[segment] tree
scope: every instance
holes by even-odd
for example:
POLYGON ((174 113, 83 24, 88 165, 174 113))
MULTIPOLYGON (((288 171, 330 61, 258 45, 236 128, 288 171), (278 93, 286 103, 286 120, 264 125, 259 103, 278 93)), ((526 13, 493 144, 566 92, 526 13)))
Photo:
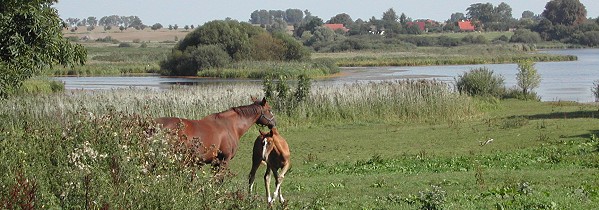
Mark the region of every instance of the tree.
POLYGON ((529 19, 533 18, 535 14, 533 14, 535 13, 529 10, 527 10, 523 12, 521 18, 524 19, 529 19))
POLYGON ((401 25, 398 21, 399 17, 396 13, 391 7, 390 9, 383 13, 382 22, 383 26, 385 29, 386 36, 393 36, 400 33, 401 29, 401 25))
POLYGON ((348 26, 354 23, 353 22, 353 21, 349 14, 344 13, 340 13, 342 14, 338 14, 327 21, 327 23, 332 24, 343 24, 344 26, 348 26))
POLYGON ((469 5, 471 6, 467 8, 467 14, 470 19, 478 20, 484 24, 488 22, 490 22, 494 21, 494 8, 492 4, 490 3, 484 3, 486 4, 480 3, 469 5))
POLYGON ((249 23, 242 23, 232 20, 220 20, 208 22, 202 26, 198 26, 195 30, 187 34, 185 38, 179 41, 165 61, 162 61, 160 65, 163 73, 171 75, 196 75, 198 71, 208 68, 221 67, 230 62, 235 62, 249 60, 302 60, 310 57, 309 53, 304 53, 299 43, 292 38, 287 39, 283 39, 278 36, 272 36, 263 28, 254 26, 249 23))
POLYGON ((517 82, 518 87, 522 90, 522 94, 527 95, 533 91, 531 90, 539 86, 541 81, 541 77, 538 73, 534 66, 534 62, 526 60, 528 61, 522 61, 518 62, 518 73, 516 74, 517 82))
POLYGON ((302 21, 304 17, 304 13, 301 10, 297 9, 287 9, 285 12, 285 18, 284 20, 289 24, 296 24, 302 21))
POLYGON ((87 25, 90 26, 96 26, 98 23, 98 19, 97 21, 96 17, 91 16, 87 18, 87 25))
POLYGON ((573 25, 577 25, 583 23, 586 19, 587 12, 585 6, 577 0, 552 0, 546 4, 545 9, 541 15, 549 20, 555 25, 559 24, 569 26, 573 25))
POLYGON ((407 15, 406 17, 405 13, 402 13, 399 18, 400 23, 403 25, 405 25, 407 22, 407 15))
POLYGON ((155 31, 156 30, 163 28, 163 26, 159 23, 155 23, 155 24, 151 26, 151 29, 155 31))
POLYGON ((466 19, 464 14, 459 12, 451 14, 450 19, 447 21, 450 23, 455 23, 461 20, 462 20, 466 19))
POLYGON ((54 65, 70 66, 78 64, 84 64, 86 57, 86 52, 82 45, 71 43, 67 40, 63 38, 62 32, 63 24, 57 13, 57 10, 51 7, 57 0, 38 0, 36 1, 3 1, 0 10, 0 98, 5 98, 14 93, 19 88, 23 81, 35 75, 40 73, 45 69, 54 65))

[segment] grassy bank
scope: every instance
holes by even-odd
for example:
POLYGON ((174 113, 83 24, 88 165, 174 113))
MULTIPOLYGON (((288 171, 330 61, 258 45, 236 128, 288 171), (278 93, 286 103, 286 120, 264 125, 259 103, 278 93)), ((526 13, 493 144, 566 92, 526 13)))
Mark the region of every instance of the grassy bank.
POLYGON ((514 63, 521 60, 531 60, 535 62, 564 61, 572 61, 577 60, 577 56, 552 55, 533 52, 529 46, 525 45, 513 45, 468 45, 448 48, 440 47, 420 47, 408 52, 356 52, 334 53, 317 53, 312 56, 316 58, 329 58, 334 59, 339 66, 349 67, 372 66, 420 66, 443 65, 456 65, 489 64, 514 63))
MULTIPOLYGON (((495 208, 518 209, 597 209, 599 164, 598 113, 596 106, 564 102, 545 103, 516 101, 483 101, 462 96, 435 84, 412 82, 386 82, 313 87, 308 100, 294 111, 276 113, 279 128, 291 147, 293 165, 282 185, 289 209, 412 209, 424 207, 440 207, 452 209, 486 209, 495 208)), ((135 90, 80 92, 14 98, 0 102, 0 194, 0 206, 28 204, 46 208, 60 207, 64 208, 191 209, 265 208, 262 181, 258 179, 256 194, 248 195, 246 183, 251 161, 251 148, 258 129, 253 128, 241 139, 238 153, 231 163, 230 172, 223 183, 213 181, 207 168, 185 167, 167 138, 155 133, 150 118, 160 116, 177 116, 197 119, 210 113, 249 103, 249 95, 261 95, 262 87, 254 85, 220 85, 222 86, 176 88, 167 91, 135 90)))

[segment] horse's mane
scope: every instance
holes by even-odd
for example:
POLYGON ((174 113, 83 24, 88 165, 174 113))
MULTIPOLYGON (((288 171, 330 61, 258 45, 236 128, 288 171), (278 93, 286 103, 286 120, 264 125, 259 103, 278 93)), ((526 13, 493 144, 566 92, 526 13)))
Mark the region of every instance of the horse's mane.
POLYGON ((221 115, 227 112, 232 111, 236 112, 237 113, 241 116, 248 117, 255 116, 261 113, 260 107, 258 104, 254 103, 255 104, 246 105, 237 107, 233 107, 228 110, 218 113, 216 115, 217 118, 222 117, 221 115))

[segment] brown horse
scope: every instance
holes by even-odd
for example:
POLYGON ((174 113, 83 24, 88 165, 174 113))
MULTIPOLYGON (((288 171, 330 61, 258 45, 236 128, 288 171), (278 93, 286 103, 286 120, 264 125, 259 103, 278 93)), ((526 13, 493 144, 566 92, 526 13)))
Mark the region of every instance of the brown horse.
POLYGON ((253 151, 252 166, 249 176, 249 192, 251 193, 253 189, 253 185, 255 177, 255 173, 261 164, 266 164, 267 168, 264 177, 266 193, 268 198, 268 203, 272 204, 274 200, 278 197, 281 204, 285 201, 281 193, 281 185, 285 174, 289 168, 291 163, 290 158, 290 151, 286 140, 281 136, 276 128, 272 128, 268 134, 261 131, 254 143, 253 151), (276 187, 273 196, 270 195, 270 181, 271 171, 276 178, 275 183, 276 187))
POLYGON ((199 157, 196 164, 211 164, 216 168, 225 168, 227 164, 235 155, 240 137, 247 132, 250 127, 254 124, 264 125, 273 128, 276 122, 270 107, 265 98, 257 100, 252 96, 253 103, 249 105, 234 107, 222 112, 209 115, 199 120, 194 120, 172 117, 158 118, 154 120, 164 128, 177 132, 178 137, 182 144, 189 147, 192 145, 200 145, 193 152, 199 157))

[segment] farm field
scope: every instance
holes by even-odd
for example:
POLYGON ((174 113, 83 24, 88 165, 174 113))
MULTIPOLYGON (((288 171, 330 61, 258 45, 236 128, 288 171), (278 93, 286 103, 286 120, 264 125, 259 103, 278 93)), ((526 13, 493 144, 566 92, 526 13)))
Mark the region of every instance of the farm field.
MULTIPOLYGON (((597 105, 566 102, 542 102, 472 98, 457 94, 433 83, 388 82, 312 88, 308 99, 293 109, 280 109, 276 114, 279 129, 291 147, 292 167, 285 177, 282 192, 288 202, 279 207, 293 209, 405 209, 430 208, 459 209, 598 209, 599 141, 599 113, 597 105)), ((254 85, 224 85, 215 87, 183 87, 166 91, 136 90, 69 92, 59 94, 17 97, 2 102, 0 112, 0 181, 0 204, 4 205, 12 199, 33 197, 36 206, 71 208, 99 208, 103 207, 137 209, 158 208, 181 209, 197 208, 212 209, 266 208, 261 175, 265 167, 259 168, 254 195, 247 194, 247 176, 251 163, 251 147, 260 127, 252 127, 241 140, 237 154, 230 164, 230 171, 222 182, 213 180, 209 167, 188 166, 181 162, 186 157, 174 152, 161 135, 151 136, 151 117, 174 116, 194 119, 235 106, 249 104, 249 95, 262 95, 262 87, 254 85)), ((275 97, 271 101, 275 107, 282 102, 275 97)))

